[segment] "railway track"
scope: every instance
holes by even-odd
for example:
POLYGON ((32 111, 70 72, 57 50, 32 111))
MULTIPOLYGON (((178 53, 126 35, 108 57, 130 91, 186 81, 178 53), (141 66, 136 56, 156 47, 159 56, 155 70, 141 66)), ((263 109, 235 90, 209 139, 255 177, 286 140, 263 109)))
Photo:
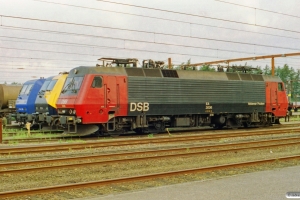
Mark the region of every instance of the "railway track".
POLYGON ((251 136, 273 135, 280 134, 289 133, 291 134, 300 132, 300 128, 280 128, 282 129, 263 130, 257 131, 259 130, 247 131, 248 132, 242 131, 236 131, 233 133, 212 134, 202 135, 178 136, 170 137, 166 138, 164 137, 150 138, 134 139, 107 141, 97 141, 80 143, 64 144, 48 145, 44 145, 24 147, 20 147, 0 148, 0 155, 25 154, 33 153, 50 152, 66 151, 75 150, 79 150, 89 148, 99 148, 117 146, 141 145, 144 144, 159 144, 166 143, 191 142, 199 141, 212 140, 226 138, 242 137, 251 136))
MULTIPOLYGON (((89 165, 102 166, 109 164, 136 162, 164 159, 198 156, 210 154, 216 154, 259 149, 273 148, 288 146, 296 146, 300 144, 300 137, 291 137, 292 134, 289 134, 288 136, 270 140, 262 139, 258 141, 237 142, 228 144, 223 144, 200 146, 192 146, 180 148, 167 148, 163 149, 134 152, 129 152, 84 156, 80 156, 64 158, 49 159, 4 163, 0 163, 0 175, 20 173, 25 174, 29 172, 38 172, 46 170, 53 170, 67 168, 73 168, 84 167, 89 165), (74 163, 76 160, 81 163, 74 163), (105 159, 100 161, 96 159, 105 159)), ((175 176, 213 171, 230 169, 240 167, 270 163, 277 161, 285 161, 299 159, 300 155, 296 155, 286 157, 274 158, 263 160, 257 160, 239 163, 222 164, 222 165, 180 170, 176 171, 147 174, 139 176, 125 177, 106 180, 85 182, 79 182, 72 184, 66 184, 18 190, 4 192, 0 192, 0 198, 12 198, 23 195, 29 195, 43 193, 56 192, 62 190, 66 190, 84 188, 95 186, 104 186, 117 183, 126 183, 138 181, 149 180, 157 178, 165 178, 175 176)), ((217 137, 218 139, 232 137, 241 137, 257 135, 264 135, 285 133, 298 133, 300 129, 291 128, 293 129, 267 130, 258 133, 257 131, 238 132, 226 134, 218 134, 194 136, 190 136, 187 141, 196 140, 209 140, 217 137)), ((180 142, 184 142, 183 138, 187 138, 187 136, 177 136, 173 138, 146 138, 152 142, 164 139, 172 139, 163 141, 166 143, 175 142, 178 137, 180 142)), ((108 141, 106 145, 125 145, 135 140, 112 141, 108 141)), ((135 141, 145 141, 145 138, 141 140, 137 139, 135 141)), ((95 144, 99 142, 94 142, 95 144)), ((26 148, 21 149, 26 150, 26 148)))
POLYGON ((84 167, 90 165, 102 165, 118 163, 131 162, 143 161, 152 159, 162 159, 178 157, 192 156, 196 156, 215 153, 221 153, 234 152, 246 150, 262 149, 269 148, 281 147, 300 144, 300 137, 295 137, 293 138, 285 138, 269 140, 265 140, 248 142, 242 142, 231 144, 212 145, 193 147, 177 148, 154 150, 143 151, 135 152, 131 152, 108 154, 97 155, 81 156, 64 158, 50 159, 27 161, 20 162, 0 163, 0 168, 11 168, 8 170, 1 170, 0 175, 4 174, 13 173, 23 173, 42 170, 49 170, 66 168, 77 167, 84 167), (61 163, 65 162, 69 163, 73 161, 81 161, 80 163, 68 164, 63 164, 51 166, 34 167, 17 169, 10 169, 16 166, 20 167, 29 165, 46 164, 61 163), (96 161, 96 159, 105 159, 108 158, 112 160, 96 161), (148 154, 154 154, 154 156, 145 156, 148 154), (165 154, 167 153, 172 153, 165 155, 158 155, 161 154, 165 154), (128 156, 131 156, 135 158, 128 158, 128 156), (81 162, 86 160, 90 160, 87 162, 81 162), (133 156, 143 156, 144 157, 135 157, 133 156), (199 151, 197 152, 190 152, 192 151, 199 151), (218 149, 220 148, 226 148, 224 149, 218 149), (124 157, 121 159, 118 157, 124 157), (253 145, 255 146, 248 146, 253 145))
MULTIPOLYGON (((64 139, 73 138, 80 138, 84 140, 89 138, 91 137, 84 137, 76 135, 70 135, 54 136, 50 136, 48 135, 55 134, 59 134, 63 133, 63 130, 45 130, 39 131, 33 130, 35 131, 31 131, 31 135, 42 134, 40 133, 47 135, 53 139, 58 138, 64 139)), ((39 142, 38 138, 44 139, 43 137, 35 138, 24 138, 20 139, 16 138, 12 138, 17 136, 18 136, 18 132, 7 132, 7 130, 4 134, 10 137, 12 137, 8 139, 3 139, 3 144, 18 142, 22 143, 26 143, 26 141, 30 142, 39 142)), ((203 128, 199 129, 193 128, 187 129, 173 128, 167 129, 172 132, 172 134, 189 132, 194 131, 196 131, 200 133, 203 132, 212 131, 216 131, 210 127, 208 128, 203 128)), ((112 137, 125 138, 148 137, 145 134, 139 135, 133 132, 132 134, 128 134, 115 136, 110 136, 112 137)), ((285 124, 282 126, 287 127, 296 127, 299 125, 295 124, 285 124)), ((264 127, 267 129, 278 129, 278 126, 272 126, 270 127, 264 127)), ((168 135, 167 131, 165 133, 161 133, 158 135, 162 136, 166 136, 168 135)), ((234 131, 238 131, 236 130, 228 129, 224 128, 223 131, 229 131, 227 130, 234 131)), ((253 129, 253 127, 248 129, 253 129)), ((98 135, 97 138, 99 138, 98 135)), ((44 138, 47 139, 47 137, 44 138)), ((92 138, 94 137, 93 135, 92 138)))
MULTIPOLYGON (((5 134, 11 137, 9 138, 3 139, 2 143, 5 144, 33 143, 52 142, 63 141, 71 139, 78 139, 86 141, 95 140, 100 138, 96 136, 89 137, 85 137, 73 135, 67 135, 57 136, 59 135, 51 136, 51 134, 63 133, 62 132, 64 131, 60 130, 43 130, 42 132, 40 131, 32 131, 31 133, 32 135, 41 134, 45 134, 45 137, 37 137, 31 138, 33 137, 25 138, 14 138, 12 137, 19 135, 15 132, 6 132, 5 134)), ((212 129, 210 128, 196 129, 178 129, 174 128, 176 129, 170 129, 171 132, 172 130, 172 134, 180 133, 185 132, 190 132, 196 130, 196 131, 201 133, 202 132, 212 131, 212 129)), ((127 134, 125 135, 120 135, 116 137, 119 139, 124 138, 128 139, 129 138, 134 138, 138 137, 143 138, 147 137, 147 135, 127 134)), ((298 126, 295 124, 285 124, 284 127, 293 127, 298 126)), ((166 133, 162 133, 161 132, 160 137, 164 136, 168 136, 168 135, 167 131, 166 133)), ((268 129, 277 129, 277 127, 272 126, 267 128, 268 129)), ((226 131, 228 130, 226 129, 222 129, 226 131)), ((230 131, 234 131, 231 128, 230 131)), ((111 136, 114 137, 116 136, 111 136)))
POLYGON ((272 163, 276 161, 288 161, 298 159, 300 159, 300 155, 295 155, 293 156, 281 157, 277 158, 269 159, 258 160, 245 162, 225 164, 223 165, 212 166, 197 168, 181 170, 168 172, 148 174, 144 175, 136 176, 105 180, 86 182, 77 183, 52 186, 36 188, 32 188, 28 189, 11 191, 4 192, 0 192, 0 198, 10 198, 18 196, 22 196, 42 193, 57 192, 57 191, 74 189, 90 187, 99 186, 122 183, 126 183, 136 181, 143 181, 151 179, 160 178, 164 178, 174 176, 178 176, 182 175, 200 173, 219 170, 224 170, 228 169, 246 167, 255 165, 272 163))
POLYGON ((85 140, 80 137, 72 136, 62 136, 64 137, 59 136, 56 136, 52 137, 41 137, 35 138, 17 139, 5 139, 1 142, 4 144, 8 144, 29 143, 34 143, 49 142, 66 141, 72 139, 80 139, 85 140))

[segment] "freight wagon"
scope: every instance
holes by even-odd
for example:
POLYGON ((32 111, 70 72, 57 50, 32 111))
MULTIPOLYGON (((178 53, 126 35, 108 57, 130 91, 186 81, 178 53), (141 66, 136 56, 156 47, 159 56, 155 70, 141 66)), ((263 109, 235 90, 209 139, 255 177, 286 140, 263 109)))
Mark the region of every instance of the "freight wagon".
POLYGON ((22 87, 21 85, 12 85, 0 84, 0 114, 3 115, 17 111, 16 110, 16 100, 20 91, 22 87))

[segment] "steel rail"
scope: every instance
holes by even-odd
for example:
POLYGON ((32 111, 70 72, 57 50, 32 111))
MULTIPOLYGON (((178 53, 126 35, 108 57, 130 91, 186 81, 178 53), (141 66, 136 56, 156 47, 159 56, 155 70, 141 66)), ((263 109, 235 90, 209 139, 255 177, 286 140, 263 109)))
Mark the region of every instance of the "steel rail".
POLYGON ((30 139, 14 139, 12 140, 6 139, 2 141, 3 144, 18 143, 31 143, 46 142, 52 142, 50 141, 54 142, 62 140, 67 140, 67 138, 32 138, 30 139))
POLYGON ((37 188, 26 189, 22 190, 9 191, 5 192, 0 192, 0 198, 8 198, 12 197, 36 194, 53 192, 63 190, 83 188, 97 186, 103 186, 113 184, 128 182, 141 181, 158 178, 163 178, 188 174, 208 172, 211 171, 221 170, 234 168, 251 166, 261 164, 265 164, 272 163, 278 161, 287 161, 291 160, 300 159, 300 155, 293 155, 295 156, 282 157, 270 159, 258 160, 238 163, 234 163, 222 165, 213 166, 197 168, 181 170, 175 171, 143 175, 131 177, 126 177, 114 179, 96 181, 76 183, 74 184, 68 184, 53 186, 37 188))
MULTIPOLYGON (((49 170, 66 168, 79 167, 84 167, 92 165, 102 165, 118 163, 131 162, 143 161, 151 159, 160 159, 181 157, 192 156, 196 156, 215 153, 234 152, 238 151, 269 148, 280 147, 294 145, 299 145, 300 141, 294 142, 290 142, 278 144, 260 145, 248 147, 244 147, 238 148, 232 146, 238 146, 243 145, 269 143, 281 141, 283 140, 288 141, 297 139, 300 140, 299 138, 283 139, 268 141, 259 141, 244 143, 230 144, 222 145, 208 146, 189 148, 182 148, 174 149, 160 150, 140 152, 136 152, 113 154, 101 155, 99 156, 107 157, 111 158, 120 156, 137 155, 141 155, 151 153, 161 153, 170 152, 177 151, 175 152, 204 149, 210 148, 231 147, 227 149, 213 150, 198 152, 178 153, 166 155, 160 155, 150 156, 135 158, 131 158, 110 160, 100 161, 84 162, 72 164, 66 164, 51 166, 36 167, 26 168, 7 170, 0 171, 0 175, 3 174, 21 173, 28 172, 43 170, 49 170)), ((0 165, 0 167, 7 166, 5 167, 12 166, 17 163, 4 163, 3 165, 0 165), (10 164, 6 166, 5 164, 10 164)), ((86 157, 83 159, 93 159, 97 156, 92 156, 90 157, 86 157)), ((70 161, 71 159, 65 158, 59 161, 70 161)), ((27 164, 34 164, 34 162, 27 161, 27 164)), ((74 158, 77 160, 79 158, 74 158)), ((37 161, 35 164, 39 162, 37 161)), ((49 163, 49 161, 46 162, 49 163)))
MULTIPOLYGON (((15 142, 22 143, 30 142, 28 143, 35 142, 39 142, 44 140, 48 140, 55 141, 62 139, 68 139, 79 138, 82 140, 90 140, 94 138, 100 138, 98 137, 84 137, 77 135, 73 135, 69 136, 69 135, 62 136, 56 135, 58 136, 41 137, 37 138, 30 138, 14 139, 16 138, 3 139, 3 144, 7 144, 15 142)), ((31 134, 36 134, 43 133, 47 135, 49 135, 57 133, 61 133, 63 131, 58 130, 56 131, 50 131, 52 132, 46 131, 40 132, 34 131, 36 132, 31 132, 31 134)), ((192 129, 188 129, 187 130, 177 129, 179 130, 173 129, 172 132, 189 132, 194 130, 192 129)), ((205 132, 210 131, 213 129, 209 128, 207 129, 197 129, 197 132, 205 132)), ((295 124, 286 124, 285 127, 294 127, 297 125, 295 124)), ((16 133, 11 132, 7 133, 4 133, 14 137, 14 135, 16 133)), ((118 136, 118 139, 124 137, 128 138, 131 136, 118 136)), ((160 136, 166 136, 168 135, 167 131, 166 134, 160 134, 160 136)), ((142 135, 142 137, 147 137, 147 135, 142 135)), ((223 129, 227 131, 229 130, 227 129, 223 129)), ((141 135, 138 136, 141 138, 141 135)))
POLYGON ((52 163, 70 161, 95 159, 106 158, 112 158, 122 156, 134 156, 148 154, 161 153, 174 152, 180 152, 188 150, 186 149, 193 150, 203 150, 215 148, 231 147, 243 145, 262 144, 266 144, 276 142, 285 142, 299 140, 300 138, 298 137, 292 137, 290 138, 284 138, 268 140, 253 141, 247 142, 243 142, 224 144, 212 145, 198 146, 194 147, 174 148, 163 149, 157 150, 137 151, 121 153, 104 154, 96 155, 83 156, 69 157, 62 158, 48 159, 38 160, 11 162, 4 163, 0 163, 0 168, 8 167, 21 166, 52 163))
POLYGON ((183 142, 199 140, 203 141, 206 140, 210 140, 224 138, 242 137, 249 136, 257 136, 275 134, 291 133, 292 132, 294 133, 298 131, 300 132, 300 128, 283 128, 285 129, 271 130, 260 130, 260 132, 254 131, 241 132, 237 132, 226 134, 214 134, 186 136, 180 136, 165 138, 158 137, 158 138, 131 139, 127 140, 109 141, 103 141, 80 143, 52 145, 33 146, 27 147, 1 148, 0 149, 0 155, 15 154, 33 153, 50 152, 67 151, 72 150, 76 150, 88 148, 96 148, 116 146, 126 146, 133 145, 152 144, 167 143, 176 142, 183 142))
MULTIPOLYGON (((16 138, 11 138, 3 139, 3 143, 16 142, 27 142, 25 141, 31 142, 32 140, 39 139, 47 139, 48 137, 41 137, 39 138, 20 138, 22 139, 16 138)), ((55 139, 57 138, 62 139, 75 138, 86 139, 88 138, 77 135, 68 135, 62 136, 56 135, 58 136, 49 136, 50 139, 51 138, 55 139)), ((196 129, 192 129, 184 130, 181 129, 177 130, 176 129, 171 131, 174 133, 175 132, 188 132, 196 130, 196 129)), ((210 129, 202 129, 196 131, 200 132, 205 132, 213 130, 214 129, 208 128, 210 129)), ((12 137, 16 134, 14 133, 10 132, 12 133, 5 133, 12 137)), ((128 138, 130 136, 122 136, 120 135, 116 137, 120 138, 124 137, 128 138)), ((41 133, 43 132, 31 132, 32 135, 36 134, 41 133)), ((52 135, 49 133, 44 133, 47 135, 52 135)), ((141 136, 147 137, 147 135, 143 135, 141 136)), ((161 134, 159 135, 163 135, 165 134, 161 134)), ((142 135, 138 135, 136 136, 140 136, 142 135)), ((167 135, 167 131, 166 134, 164 135, 167 135)), ((224 130, 226 130, 225 128, 224 130)), ((99 138, 98 136, 97 138, 99 138)))

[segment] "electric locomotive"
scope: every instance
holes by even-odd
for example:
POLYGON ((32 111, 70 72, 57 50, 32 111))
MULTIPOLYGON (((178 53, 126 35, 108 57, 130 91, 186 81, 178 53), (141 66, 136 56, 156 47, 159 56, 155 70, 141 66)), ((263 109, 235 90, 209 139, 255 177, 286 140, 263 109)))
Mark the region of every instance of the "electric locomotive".
POLYGON ((58 98, 66 79, 68 72, 62 72, 58 75, 47 78, 40 90, 36 99, 35 104, 36 108, 36 112, 32 115, 34 115, 34 123, 39 124, 40 129, 45 126, 49 126, 53 128, 58 117, 57 115, 56 106, 56 102, 58 98))
MULTIPOLYGON (((35 101, 37 97, 39 91, 45 81, 45 78, 42 78, 38 79, 30 80, 24 83, 16 101, 16 120, 20 125, 24 125, 28 122, 32 122, 33 120, 33 115, 31 114, 35 113, 35 101)), ((33 126, 33 123, 30 124, 33 126)), ((12 116, 14 116, 13 113, 12 116)))
POLYGON ((284 85, 279 77, 242 73, 213 72, 207 71, 162 69, 162 62, 155 62, 151 60, 144 61, 142 69, 137 67, 137 59, 125 59, 105 58, 101 61, 110 61, 110 64, 93 67, 78 67, 71 70, 57 103, 58 112, 60 116, 60 123, 66 128, 68 133, 89 134, 93 132, 115 134, 133 131, 138 133, 157 132, 162 132, 168 127, 189 127, 210 126, 216 128, 229 127, 233 128, 255 126, 267 126, 278 122, 280 118, 285 116, 288 106, 288 102, 284 85), (85 127, 81 132, 78 127, 85 127), (113 63, 117 67, 110 67, 113 63))

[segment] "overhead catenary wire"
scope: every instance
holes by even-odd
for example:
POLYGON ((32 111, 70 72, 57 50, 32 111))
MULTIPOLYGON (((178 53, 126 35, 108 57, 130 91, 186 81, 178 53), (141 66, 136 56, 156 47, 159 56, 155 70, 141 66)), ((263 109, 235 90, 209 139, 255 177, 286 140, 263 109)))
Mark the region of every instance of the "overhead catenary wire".
POLYGON ((122 28, 113 27, 96 25, 68 22, 59 21, 53 20, 39 19, 35 18, 21 17, 5 15, 0 15, 0 16, 10 18, 19 19, 23 20, 36 21, 52 23, 64 24, 78 26, 90 27, 97 28, 110 29, 117 30, 134 32, 141 33, 155 34, 167 36, 172 36, 186 38, 198 39, 202 40, 215 41, 228 43, 239 44, 248 45, 252 45, 264 47, 268 47, 275 48, 293 50, 300 50, 300 49, 297 48, 283 47, 271 45, 267 45, 254 43, 245 42, 241 42, 229 40, 216 39, 212 38, 203 37, 199 37, 187 35, 181 35, 168 33, 160 32, 147 31, 134 29, 122 28))
POLYGON ((121 14, 147 18, 162 20, 166 21, 182 23, 200 26, 210 27, 224 29, 228 30, 232 30, 241 32, 252 33, 256 34, 272 36, 277 37, 287 38, 300 40, 300 38, 297 37, 285 36, 267 33, 264 33, 255 31, 243 30, 234 28, 230 28, 226 27, 218 26, 204 24, 192 22, 189 21, 189 22, 181 20, 170 19, 161 17, 150 16, 148 15, 136 14, 124 12, 122 12, 114 10, 115 11, 104 9, 98 8, 94 8, 83 6, 74 5, 70 4, 53 2, 41 0, 31 0, 34 1, 46 3, 72 7, 79 8, 94 10, 102 11, 121 14))
MULTIPOLYGON (((85 34, 81 34, 69 32, 52 31, 48 30, 38 29, 30 29, 26 28, 23 30, 28 31, 36 31, 40 30, 41 32, 57 34, 62 34, 79 36, 88 37, 100 38, 118 40, 119 40, 123 42, 129 41, 127 42, 135 42, 153 44, 163 45, 172 46, 182 47, 195 48, 211 50, 214 50, 228 52, 242 53, 254 55, 253 54, 252 52, 241 51, 237 51, 228 49, 212 48, 203 46, 187 45, 175 44, 163 42, 158 42, 154 41, 152 42, 144 40, 139 40, 122 38, 118 38, 106 36, 95 35, 85 34)), ((91 45, 91 47, 111 48, 113 47, 95 45, 91 45)), ((84 44, 80 44, 85 46, 90 47, 90 45, 84 44)), ((20 38, 12 37, 11 38, 19 39, 20 38)), ((1 37, 8 37, 6 36, 0 36, 1 37)), ((18 41, 12 41, 15 42, 20 42, 18 41)), ((257 53, 260 54, 265 54, 263 53, 257 53)), ((46 41, 49 42, 53 42, 51 41, 46 41)), ((76 45, 80 45, 78 44, 76 44, 76 45)))
MULTIPOLYGON (((112 47, 96 45, 92 45, 75 43, 64 42, 49 40, 45 40, 26 38, 14 37, 4 36, 0 36, 0 37, 18 39, 29 40, 33 41, 55 43, 70 45, 74 45, 90 47, 110 48, 118 49, 122 49, 124 48, 112 47)), ((150 52, 159 53, 167 53, 181 55, 199 56, 206 57, 208 56, 200 55, 184 54, 167 52, 158 52, 146 50, 139 49, 135 49, 126 47, 124 49, 134 50, 150 52)), ((229 50, 228 50, 208 48, 209 49, 211 49, 220 51, 233 52, 235 51, 229 50)), ((175 43, 174 46, 183 46, 187 47, 196 48, 198 47, 193 46, 183 45, 177 45, 175 43)), ((247 53, 249 52, 244 52, 240 51, 239 53, 247 53)), ((153 43, 156 44, 166 44, 164 43, 153 43)), ((209 59, 210 58, 217 58, 215 57, 209 56, 209 59)), ((92 36, 93 37, 103 37, 101 36, 92 36)), ((137 42, 143 42, 145 41, 140 41, 136 40, 137 42)), ((117 39, 123 40, 125 39, 118 38, 117 39)), ((65 34, 68 32, 62 32, 65 34)), ((174 44, 167 44, 169 45, 173 45, 174 44)), ((135 40, 131 40, 131 41, 135 41, 135 40)), ((87 36, 91 36, 91 35, 89 35, 87 36)), ((200 47, 197 48, 201 48, 202 47, 200 47)), ((297 50, 295 49, 294 49, 292 50, 297 50)), ((71 34, 73 34, 72 32, 71 34)), ((250 52, 249 54, 251 54, 250 52)))
MULTIPOLYGON (((75 43, 64 42, 49 40, 43 40, 27 38, 12 37, 6 36, 0 36, 1 37, 17 39, 38 41, 39 42, 56 43, 70 45, 90 47, 105 48, 124 50, 129 49, 127 50, 143 51, 150 52, 167 53, 171 54, 184 55, 208 57, 204 55, 183 54, 171 52, 165 52, 153 51, 138 49, 130 48, 126 47, 122 48, 117 47, 113 47, 98 45, 94 45, 75 43)), ((222 49, 208 48, 198 46, 186 45, 180 45, 164 43, 151 42, 138 40, 129 39, 129 41, 140 42, 150 43, 155 44, 169 45, 185 47, 194 48, 200 48, 219 51, 230 52, 235 52, 249 54, 253 55, 253 53, 240 51, 235 51, 222 49)), ((21 50, 35 51, 52 53, 73 54, 80 55, 97 56, 96 55, 86 54, 73 53, 54 51, 36 50, 26 49, 14 48, 4 47, 0 47, 1 48, 21 50)), ((108 38, 113 39, 124 41, 128 40, 126 39, 101 36, 94 35, 80 34, 65 32, 61 32, 61 33, 66 34, 73 34, 81 36, 92 37, 108 38)), ((60 32, 56 31, 52 31, 55 33, 59 34, 60 32)), ((211 58, 219 58, 221 57, 216 57, 208 56, 211 58)), ((35 31, 40 30, 38 29, 34 29, 35 31)), ((14 42, 21 42, 19 41, 11 41, 14 42)), ((293 59, 297 59, 295 58, 290 58, 293 59)))
MULTIPOLYGON (((46 30, 42 29, 20 28, 20 29, 24 29, 27 31, 39 31, 49 33, 61 34, 65 34, 81 36, 88 37, 105 38, 114 39, 122 41, 127 41, 142 42, 155 44, 168 45, 179 46, 184 47, 197 48, 215 50, 220 51, 231 52, 235 52, 249 54, 253 55, 253 53, 241 51, 237 51, 222 49, 209 48, 197 46, 187 45, 180 45, 167 43, 153 42, 145 41, 141 40, 137 40, 120 38, 115 38, 111 37, 94 35, 82 34, 67 32, 63 32, 46 30)), ((102 46, 96 45, 92 45, 73 43, 67 43, 67 45, 74 45, 91 47, 108 48, 115 48, 119 49, 121 48, 114 47, 102 46)), ((5 37, 17 39, 25 39, 23 38, 11 37, 5 36, 1 36, 4 37, 5 37)), ((53 43, 58 41, 54 41, 44 40, 43 41, 50 43, 53 43)), ((26 39, 31 40, 35 40, 41 42, 42 40, 39 40, 26 38, 26 39)), ((77 53, 72 53, 62 52, 60 53, 71 54, 75 54, 77 53)), ((8 27, 14 29, 14 28, 18 28, 19 31, 19 27, 8 27)), ((29 50, 28 48, 28 51, 37 51, 35 50, 29 50)), ((11 41, 14 42, 20 42, 18 41, 11 41)), ((43 52, 43 50, 39 50, 39 51, 43 52)), ((262 55, 264 53, 258 53, 262 55)), ((66 43, 67 42, 63 42, 65 45, 66 43)), ((59 53, 57 52, 52 52, 55 53, 59 53)), ((62 42, 58 42, 58 43, 62 43, 62 42)), ((144 50, 140 50, 138 51, 142 51, 144 50)), ((296 59, 298 58, 294 58, 292 59, 296 59)))
POLYGON ((29 59, 44 60, 55 60, 62 61, 77 62, 95 62, 96 64, 96 61, 92 61, 80 60, 69 60, 63 59, 65 60, 59 59, 55 59, 45 58, 29 57, 25 57, 9 56, 4 56, 0 55, 1 58, 9 58, 24 59, 29 59))
POLYGON ((243 5, 242 4, 234 3, 222 0, 215 0, 215 1, 224 3, 234 5, 236 6, 248 8, 262 11, 267 12, 274 14, 282 15, 295 18, 300 18, 300 16, 293 15, 285 13, 279 12, 272 10, 263 9, 255 7, 243 5))
MULTIPOLYGON (((271 46, 269 46, 263 45, 267 47, 278 48, 285 48, 285 47, 271 46)), ((248 45, 254 45, 259 46, 259 44, 245 43, 248 45)), ((199 38, 202 39, 209 39, 207 38, 199 38)), ((222 49, 217 49, 220 51, 222 51, 222 49)), ((299 49, 294 49, 293 47, 293 50, 297 50, 299 49)), ((223 42, 224 42, 224 40, 220 40, 223 42)), ((238 42, 236 42, 240 44, 242 43, 238 42)), ((158 34, 162 34, 160 33, 155 33, 158 34)), ((179 35, 174 35, 177 36, 179 35)), ((181 35, 180 37, 182 37, 181 35)), ((233 42, 232 40, 231 42, 233 42)), ((290 49, 289 47, 288 49, 290 49)), ((226 49, 225 51, 227 51, 226 49)), ((232 50, 231 52, 233 52, 232 50)))
POLYGON ((60 71, 62 69, 68 70, 68 71, 72 68, 74 68, 74 66, 64 67, 60 67, 56 66, 56 67, 51 66, 39 65, 35 66, 35 65, 30 66, 26 65, 18 65, 2 64, 0 62, 0 66, 6 67, 6 68, 1 70, 1 73, 7 72, 11 72, 17 70, 25 69, 26 70, 38 70, 43 69, 43 71, 60 71))
POLYGON ((132 7, 141 8, 149 10, 153 10, 158 11, 182 15, 195 17, 208 19, 226 22, 234 23, 239 24, 252 26, 265 28, 269 29, 285 31, 287 32, 300 33, 300 32, 295 30, 291 30, 275 27, 260 25, 259 25, 255 23, 251 23, 238 21, 226 19, 223 19, 214 17, 210 17, 202 15, 195 14, 169 10, 157 8, 150 7, 137 5, 125 3, 116 2, 112 1, 104 0, 97 0, 95 1, 107 2, 107 3, 123 5, 132 7))
MULTIPOLYGON (((127 49, 131 51, 141 51, 141 50, 131 50, 131 49, 127 49)), ((38 51, 38 50, 28 50, 28 51, 38 51)), ((219 49, 214 49, 214 50, 223 51, 219 49)), ((26 51, 27 49, 22 49, 23 51, 26 51)), ((234 52, 234 51, 227 51, 227 52, 234 52)), ((246 52, 241 52, 239 51, 240 53, 246 53, 246 52)), ((216 57, 210 57, 210 58, 216 58, 216 57)), ((190 23, 190 22, 186 22, 186 23, 190 23)), ((68 45, 72 45, 72 44, 68 44, 68 45)), ((184 54, 184 55, 188 55, 188 54, 184 54)), ((222 57, 218 57, 218 58, 222 58, 222 57)), ((280 36, 280 37, 283 37, 283 36, 280 36)), ((251 43, 251 45, 254 45, 251 43)), ((95 48, 98 48, 98 47, 95 47, 95 48)), ((104 47, 101 47, 101 48, 104 48, 104 47)), ((59 52, 56 52, 56 53, 59 53, 59 52)), ((166 52, 163 52, 163 53, 166 53, 166 52)), ((154 42, 153 44, 155 44, 154 42)), ((194 47, 192 47, 193 49, 194 47)), ((201 47, 199 47, 200 49, 201 47)), ((125 50, 127 50, 126 48, 125 50)), ((154 53, 156 53, 155 51, 154 53)), ((193 54, 192 56, 194 56, 193 54)), ((52 52, 55 53, 55 52, 52 52)), ((177 53, 176 53, 178 55, 177 53)), ((5 22, 6 23, 6 22, 5 22)), ((122 40, 123 40, 123 39, 122 40)), ((126 39, 125 39, 126 40, 126 39)), ((254 44, 255 45, 255 44, 254 44)), ((189 46, 190 47, 190 46, 189 46)), ((123 49, 122 50, 123 50, 123 49)), ((226 50, 225 50, 226 51, 226 50)), ((149 52, 149 51, 148 51, 149 52)), ((153 52, 153 51, 152 51, 153 52)), ((256 52, 257 53, 257 52, 256 52)), ((71 54, 71 53, 70 53, 71 54)), ((175 53, 174 53, 175 54, 175 53)), ((198 55, 197 55, 198 56, 198 55)), ((224 59, 225 59, 225 58, 224 59)))

